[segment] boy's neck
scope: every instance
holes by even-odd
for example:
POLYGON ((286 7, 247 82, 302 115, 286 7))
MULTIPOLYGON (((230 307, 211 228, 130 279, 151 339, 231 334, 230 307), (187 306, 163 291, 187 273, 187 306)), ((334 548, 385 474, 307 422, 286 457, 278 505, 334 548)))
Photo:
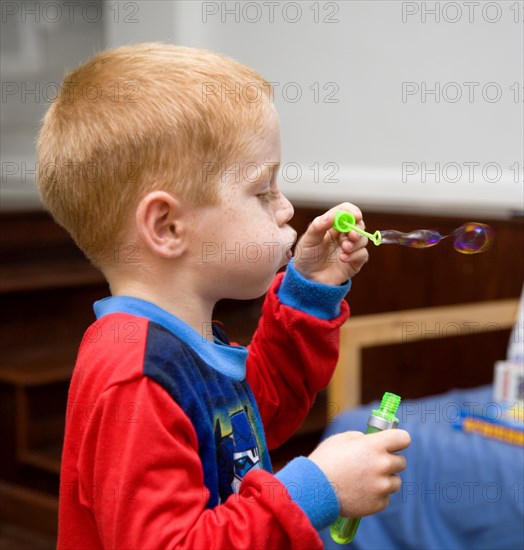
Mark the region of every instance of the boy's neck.
POLYGON ((190 291, 190 285, 171 285, 167 288, 163 285, 145 284, 141 281, 134 280, 130 281, 114 280, 110 283, 112 296, 129 296, 147 301, 154 304, 175 316, 190 326, 205 338, 212 340, 212 336, 208 329, 215 303, 205 299, 190 291))

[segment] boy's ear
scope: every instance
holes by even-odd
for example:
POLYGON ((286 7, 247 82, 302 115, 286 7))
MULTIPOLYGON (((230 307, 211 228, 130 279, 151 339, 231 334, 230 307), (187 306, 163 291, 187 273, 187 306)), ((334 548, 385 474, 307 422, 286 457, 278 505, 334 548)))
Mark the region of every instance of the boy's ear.
POLYGON ((154 254, 166 258, 173 258, 181 256, 187 245, 184 235, 184 225, 181 218, 182 211, 181 202, 165 191, 154 191, 146 195, 140 202, 136 211, 137 230, 143 242, 154 254))

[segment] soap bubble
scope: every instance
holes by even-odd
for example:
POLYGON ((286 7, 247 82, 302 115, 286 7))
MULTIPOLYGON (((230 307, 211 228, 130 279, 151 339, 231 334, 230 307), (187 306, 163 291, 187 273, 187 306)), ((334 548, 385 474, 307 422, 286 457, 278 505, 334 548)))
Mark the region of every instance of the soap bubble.
POLYGON ((464 254, 474 254, 484 252, 491 244, 493 237, 493 231, 490 226, 480 223, 468 222, 455 230, 453 233, 456 237, 454 241, 454 249, 464 254))
POLYGON ((404 233, 394 230, 387 230, 381 231, 382 240, 380 244, 400 244, 400 245, 412 248, 428 248, 438 244, 443 237, 436 231, 424 229, 420 230, 416 230, 409 233, 404 233))

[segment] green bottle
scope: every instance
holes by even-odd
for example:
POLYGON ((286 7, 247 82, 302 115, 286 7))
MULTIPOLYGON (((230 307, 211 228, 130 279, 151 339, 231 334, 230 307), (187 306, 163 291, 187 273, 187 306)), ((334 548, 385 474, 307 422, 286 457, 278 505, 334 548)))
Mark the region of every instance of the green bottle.
MULTIPOLYGON (((373 433, 388 429, 396 428, 399 422, 395 415, 401 400, 399 396, 392 393, 386 392, 383 396, 378 410, 373 410, 368 420, 367 428, 365 434, 373 433)), ((360 523, 361 518, 357 518, 339 517, 337 521, 331 526, 330 531, 331 536, 334 541, 340 544, 347 544, 353 540, 360 523)))

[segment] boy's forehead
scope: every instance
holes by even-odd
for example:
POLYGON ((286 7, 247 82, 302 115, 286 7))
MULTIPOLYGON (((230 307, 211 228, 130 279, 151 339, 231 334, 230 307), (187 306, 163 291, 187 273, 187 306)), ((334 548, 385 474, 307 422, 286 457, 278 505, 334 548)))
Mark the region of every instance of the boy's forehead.
POLYGON ((274 106, 270 105, 266 113, 268 113, 266 120, 265 128, 254 131, 248 131, 244 130, 244 139, 250 144, 235 166, 236 175, 235 180, 238 182, 251 183, 255 184, 261 181, 270 181, 276 178, 277 173, 280 166, 281 154, 280 131, 278 115, 274 106))
POLYGON ((265 184, 269 183, 276 178, 280 165, 280 161, 271 161, 249 161, 242 163, 238 162, 226 169, 222 179, 224 183, 228 183, 234 187, 245 186, 245 185, 254 186, 261 184, 265 184))

